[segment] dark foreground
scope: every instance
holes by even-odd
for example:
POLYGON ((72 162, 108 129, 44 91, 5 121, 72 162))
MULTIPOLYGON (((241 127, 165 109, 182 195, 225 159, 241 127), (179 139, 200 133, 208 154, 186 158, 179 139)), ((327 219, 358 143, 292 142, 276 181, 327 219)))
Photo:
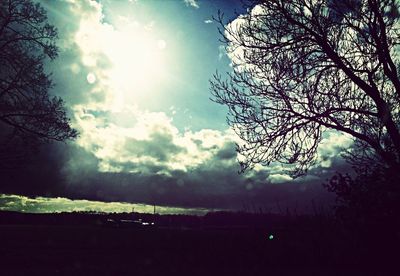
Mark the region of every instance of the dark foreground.
POLYGON ((255 224, 246 226, 240 225, 212 225, 197 218, 191 221, 191 228, 184 224, 177 227, 160 223, 153 226, 146 226, 112 223, 97 218, 97 223, 70 223, 54 218, 46 223, 25 224, 19 219, 0 220, 0 249, 1 275, 399 275, 399 266, 395 266, 400 255, 393 240, 383 236, 378 236, 368 242, 339 230, 337 225, 325 223, 306 223, 277 221, 272 225, 265 227, 255 224), (272 233, 274 238, 268 239, 272 233))

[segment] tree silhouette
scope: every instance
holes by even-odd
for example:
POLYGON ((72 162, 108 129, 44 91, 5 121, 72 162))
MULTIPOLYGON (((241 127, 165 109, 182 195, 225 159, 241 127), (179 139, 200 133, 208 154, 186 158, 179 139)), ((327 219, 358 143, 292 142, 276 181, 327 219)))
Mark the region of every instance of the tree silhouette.
POLYGON ((22 160, 42 142, 53 140, 60 141, 77 137, 77 131, 72 129, 61 98, 55 97, 50 97, 48 91, 53 85, 49 75, 45 71, 43 65, 47 57, 52 60, 57 57, 58 49, 56 45, 57 33, 56 28, 48 23, 45 10, 37 3, 27 0, 8 0, 0 2, 0 126, 1 132, 0 139, 0 168, 6 168, 11 167, 22 160))
POLYGON ((352 136, 356 142, 356 146, 349 154, 352 160, 364 161, 374 158, 391 168, 400 168, 400 139, 399 126, 400 82, 396 52, 400 42, 399 7, 395 0, 264 0, 248 9, 248 13, 225 25, 222 12, 217 19, 222 26, 221 31, 228 55, 232 58, 233 71, 225 78, 217 73, 211 82, 211 90, 215 101, 229 107, 228 122, 244 142, 237 149, 245 159, 240 163, 243 171, 259 163, 266 165, 274 161, 291 164, 293 177, 301 175, 314 163, 318 145, 325 131, 332 129, 352 136))

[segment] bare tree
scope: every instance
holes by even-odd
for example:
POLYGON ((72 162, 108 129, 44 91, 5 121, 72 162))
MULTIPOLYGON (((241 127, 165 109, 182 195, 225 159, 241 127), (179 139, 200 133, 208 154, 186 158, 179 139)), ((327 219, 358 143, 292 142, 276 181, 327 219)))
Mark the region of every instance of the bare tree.
POLYGON ((387 166, 399 168, 400 160, 399 106, 400 102, 400 83, 397 53, 400 41, 399 7, 396 0, 264 0, 248 9, 248 14, 239 16, 235 21, 225 24, 222 13, 217 18, 222 27, 221 31, 228 55, 232 58, 233 71, 225 78, 216 73, 210 86, 216 102, 229 106, 228 122, 244 142, 237 150, 245 157, 241 165, 243 171, 257 163, 266 164, 276 161, 293 165, 292 174, 298 176, 306 172, 315 160, 318 145, 322 138, 324 131, 332 129, 351 135, 359 146, 350 153, 353 160, 374 155, 387 166))
POLYGON ((56 44, 57 32, 55 27, 47 23, 46 12, 40 5, 29 0, 6 0, 0 2, 0 127, 1 131, 0 140, 0 168, 9 167, 14 161, 23 159, 28 152, 36 148, 40 142, 53 140, 62 141, 77 137, 77 131, 72 129, 61 98, 55 97, 50 97, 48 91, 53 85, 49 75, 45 71, 43 65, 46 58, 53 59, 57 57, 58 51, 56 44))

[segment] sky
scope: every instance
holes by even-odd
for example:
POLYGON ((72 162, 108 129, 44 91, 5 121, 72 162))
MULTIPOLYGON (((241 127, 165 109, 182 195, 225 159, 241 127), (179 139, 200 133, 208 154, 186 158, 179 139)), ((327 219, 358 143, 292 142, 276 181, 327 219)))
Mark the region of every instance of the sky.
POLYGON ((60 53, 56 60, 46 62, 46 69, 52 75, 55 85, 51 93, 64 99, 73 126, 81 134, 76 141, 44 145, 25 172, 7 178, 0 188, 0 209, 40 212, 82 210, 131 210, 134 203, 142 211, 154 204, 168 208, 172 212, 191 212, 195 210, 260 210, 277 212, 287 208, 301 212, 312 212, 314 207, 333 203, 333 196, 321 186, 333 173, 347 168, 339 153, 352 144, 351 139, 335 132, 327 132, 319 148, 316 163, 305 177, 291 179, 283 165, 274 162, 268 167, 257 166, 251 171, 239 175, 235 143, 240 142, 226 122, 227 108, 211 101, 209 80, 216 71, 223 74, 231 70, 231 57, 226 54, 214 17, 221 9, 227 23, 237 20, 238 16, 247 12, 238 1, 154 0, 41 0, 40 4, 47 10, 49 22, 58 28, 60 53))

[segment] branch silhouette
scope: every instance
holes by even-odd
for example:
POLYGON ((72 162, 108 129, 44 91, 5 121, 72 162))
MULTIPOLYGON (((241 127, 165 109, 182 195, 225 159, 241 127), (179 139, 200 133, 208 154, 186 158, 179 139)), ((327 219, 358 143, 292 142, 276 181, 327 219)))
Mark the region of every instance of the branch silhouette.
POLYGON ((315 161, 318 146, 325 131, 333 129, 352 136, 359 146, 352 154, 360 157, 373 154, 388 167, 400 168, 400 136, 399 127, 400 81, 396 56, 396 48, 400 41, 398 5, 396 1, 372 0, 292 0, 265 0, 249 6, 249 12, 226 24, 221 11, 216 19, 220 24, 220 30, 227 54, 231 58, 233 71, 224 76, 216 72, 211 82, 212 100, 229 107, 228 122, 243 141, 243 145, 238 145, 238 152, 245 158, 241 162, 242 172, 259 163, 267 166, 270 162, 279 162, 292 165, 291 173, 294 178, 305 173, 315 161))

